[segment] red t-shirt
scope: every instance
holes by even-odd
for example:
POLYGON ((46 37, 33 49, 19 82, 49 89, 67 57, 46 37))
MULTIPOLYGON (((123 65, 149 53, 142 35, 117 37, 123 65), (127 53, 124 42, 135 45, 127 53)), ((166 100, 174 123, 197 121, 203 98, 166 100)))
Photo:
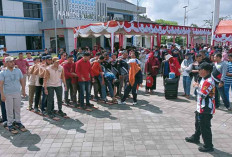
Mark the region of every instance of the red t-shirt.
POLYGON ((76 63, 76 67, 75 71, 78 77, 78 81, 81 82, 83 82, 90 81, 92 76, 93 76, 92 74, 91 65, 89 61, 84 61, 83 58, 81 59, 76 63), (85 80, 82 80, 83 77, 85 80))
POLYGON ((14 61, 16 62, 15 63, 21 71, 23 75, 24 74, 27 74, 27 69, 29 66, 28 62, 25 60, 18 59, 14 61))

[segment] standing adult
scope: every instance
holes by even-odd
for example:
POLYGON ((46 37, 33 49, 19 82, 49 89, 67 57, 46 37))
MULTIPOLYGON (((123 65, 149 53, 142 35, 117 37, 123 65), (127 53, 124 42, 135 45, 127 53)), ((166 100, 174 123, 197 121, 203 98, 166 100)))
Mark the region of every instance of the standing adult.
POLYGON ((88 108, 86 107, 93 107, 92 103, 91 105, 89 100, 90 98, 90 83, 92 75, 91 66, 90 61, 89 63, 90 57, 90 53, 84 53, 83 56, 83 58, 78 61, 77 60, 75 72, 76 72, 78 78, 78 82, 80 90, 80 107, 85 110, 88 108), (86 106, 84 103, 84 93, 86 93, 86 106))
POLYGON ((53 64, 50 66, 46 68, 44 83, 44 91, 47 96, 48 94, 47 101, 47 111, 48 115, 50 118, 54 118, 55 116, 52 111, 54 100, 54 92, 56 93, 58 104, 58 112, 57 112, 61 117, 66 116, 66 115, 62 110, 62 90, 61 79, 63 83, 66 91, 67 89, 66 83, 64 75, 63 67, 59 65, 59 61, 58 57, 54 57, 52 60, 53 64))
POLYGON ((24 59, 23 53, 19 53, 18 57, 20 57, 16 60, 15 61, 15 66, 16 64, 21 71, 23 75, 24 87, 25 89, 26 84, 26 80, 28 73, 29 65, 27 61, 25 60, 24 59))
POLYGON ((34 61, 31 55, 31 52, 28 52, 26 53, 27 57, 25 60, 28 62, 29 66, 33 66, 34 65, 34 61))
POLYGON ((227 67, 227 71, 225 79, 225 82, 224 86, 225 94, 228 100, 229 100, 229 91, 231 87, 232 89, 232 54, 229 54, 228 59, 227 67))
POLYGON ((149 72, 150 73, 153 79, 153 86, 151 88, 147 87, 146 85, 146 91, 148 94, 148 88, 152 91, 150 92, 153 93, 153 90, 156 90, 156 78, 159 70, 160 64, 159 60, 154 55, 152 51, 149 55, 149 57, 146 63, 145 68, 146 76, 149 72))
POLYGON ((193 62, 193 61, 192 57, 190 53, 186 53, 185 55, 185 59, 183 60, 181 64, 181 68, 183 72, 183 79, 184 95, 182 95, 189 99, 190 97, 190 91, 191 87, 192 75, 190 74, 191 72, 191 65, 193 62))
POLYGON ((225 107, 229 110, 231 110, 230 104, 228 99, 227 98, 225 94, 224 85, 226 75, 227 71, 227 64, 223 61, 222 60, 222 54, 220 53, 216 53, 214 56, 215 63, 214 64, 212 75, 213 79, 214 79, 216 88, 215 101, 216 108, 219 108, 220 104, 220 96, 221 96, 225 107))
POLYGON ((68 105, 70 105, 70 102, 68 98, 69 97, 69 93, 70 91, 70 95, 71 101, 74 101, 74 98, 72 84, 72 78, 78 75, 76 75, 76 74, 72 72, 73 60, 74 60, 73 55, 69 55, 66 63, 63 65, 65 78, 67 86, 67 90, 65 92, 65 103, 68 105))
POLYGON ((140 84, 142 84, 143 79, 143 75, 142 74, 141 69, 138 64, 137 64, 135 59, 131 59, 129 63, 130 67, 129 72, 129 77, 126 88, 124 92, 124 94, 122 98, 118 102, 118 104, 125 104, 125 100, 128 98, 130 91, 132 91, 133 99, 133 105, 137 105, 137 89, 140 84))
POLYGON ((119 88, 119 96, 122 96, 122 89, 124 85, 124 89, 126 88, 127 84, 128 76, 129 72, 128 69, 129 71, 129 66, 127 62, 128 61, 127 57, 128 59, 128 53, 125 51, 123 51, 122 54, 122 58, 119 59, 117 65, 118 63, 117 67, 119 74, 119 79, 120 83, 119 88))
POLYGON ((9 129, 13 134, 18 133, 18 131, 14 128, 13 123, 15 120, 15 126, 17 127, 22 131, 27 131, 21 122, 20 109, 21 111, 21 96, 20 91, 22 87, 22 95, 26 97, 24 81, 22 72, 17 68, 15 68, 14 58, 9 56, 5 58, 7 69, 0 72, 0 84, 1 100, 6 103, 7 121, 7 125, 9 129))

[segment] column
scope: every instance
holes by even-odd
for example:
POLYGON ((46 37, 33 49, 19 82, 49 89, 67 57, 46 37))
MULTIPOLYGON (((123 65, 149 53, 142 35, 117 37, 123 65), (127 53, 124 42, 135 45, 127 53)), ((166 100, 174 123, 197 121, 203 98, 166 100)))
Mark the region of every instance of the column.
POLYGON ((114 33, 111 33, 111 53, 115 52, 114 51, 114 39, 115 41, 114 37, 115 39, 114 33))
POLYGON ((150 45, 151 51, 153 49, 154 45, 154 35, 152 35, 150 41, 151 39, 150 43, 151 41, 150 45))
POLYGON ((73 30, 71 29, 65 29, 64 32, 65 43, 66 49, 66 51, 69 55, 70 53, 70 52, 74 50, 74 45, 75 41, 73 35, 73 30))
POLYGON ((213 44, 213 37, 215 29, 218 24, 219 20, 219 16, 220 12, 219 14, 220 10, 220 0, 214 0, 214 9, 213 24, 212 31, 211 44, 213 44))
POLYGON ((161 45, 161 35, 159 34, 157 34, 157 46, 160 47, 161 45))

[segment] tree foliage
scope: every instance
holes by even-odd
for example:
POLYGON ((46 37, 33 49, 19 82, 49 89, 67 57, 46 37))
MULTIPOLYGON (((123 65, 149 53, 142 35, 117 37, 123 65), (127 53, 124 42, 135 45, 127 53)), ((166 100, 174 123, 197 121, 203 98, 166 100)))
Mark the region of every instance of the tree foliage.
POLYGON ((176 25, 177 27, 178 23, 179 22, 173 21, 169 21, 161 19, 157 19, 159 20, 155 20, 155 23, 165 25, 176 25))

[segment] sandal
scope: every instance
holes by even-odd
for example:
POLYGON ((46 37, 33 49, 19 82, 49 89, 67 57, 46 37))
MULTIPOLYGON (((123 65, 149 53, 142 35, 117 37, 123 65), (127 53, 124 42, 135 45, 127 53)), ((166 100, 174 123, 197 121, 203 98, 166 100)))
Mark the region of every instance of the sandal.
POLYGON ((15 127, 19 129, 20 131, 24 132, 28 131, 27 130, 24 125, 23 125, 20 123, 15 123, 15 127))
POLYGON ((18 134, 18 132, 13 126, 13 125, 9 126, 8 125, 8 130, 13 134, 18 134))

